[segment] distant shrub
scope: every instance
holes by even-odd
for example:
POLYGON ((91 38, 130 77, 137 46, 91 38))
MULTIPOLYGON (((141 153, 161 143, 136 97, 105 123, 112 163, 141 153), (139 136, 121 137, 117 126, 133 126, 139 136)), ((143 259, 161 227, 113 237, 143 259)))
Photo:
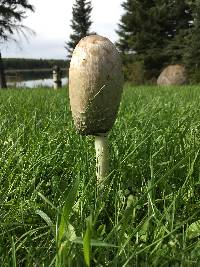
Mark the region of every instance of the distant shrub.
POLYGON ((199 84, 200 82, 200 69, 196 69, 192 71, 190 69, 188 77, 190 84, 199 84))
POLYGON ((134 62, 132 63, 128 63, 124 65, 124 73, 125 79, 126 81, 131 83, 132 84, 138 85, 146 83, 145 82, 145 80, 144 73, 145 75, 143 63, 141 62, 134 62))

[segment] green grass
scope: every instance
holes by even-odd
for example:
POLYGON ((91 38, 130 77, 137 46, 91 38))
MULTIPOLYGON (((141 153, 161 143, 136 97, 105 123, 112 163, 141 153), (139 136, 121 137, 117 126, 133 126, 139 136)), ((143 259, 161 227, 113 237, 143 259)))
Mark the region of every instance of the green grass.
POLYGON ((110 174, 107 180, 107 186, 102 194, 98 196, 95 175, 95 161, 94 138, 81 136, 76 134, 71 117, 68 98, 66 90, 56 91, 48 89, 20 90, 8 90, 0 91, 0 231, 0 266, 102 266, 200 266, 200 96, 200 86, 195 87, 169 88, 147 87, 126 87, 117 120, 109 135, 110 153, 110 174))

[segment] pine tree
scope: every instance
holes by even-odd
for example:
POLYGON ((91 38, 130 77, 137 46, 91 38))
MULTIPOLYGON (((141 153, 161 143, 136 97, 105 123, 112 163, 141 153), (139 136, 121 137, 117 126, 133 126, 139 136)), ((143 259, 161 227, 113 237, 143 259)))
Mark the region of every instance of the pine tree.
POLYGON ((196 83, 196 82, 200 83, 200 1, 196 0, 191 6, 193 13, 193 26, 190 31, 187 40, 187 46, 185 50, 185 56, 184 58, 187 69, 192 82, 196 83))
POLYGON ((173 22, 173 33, 172 37, 168 42, 166 49, 166 53, 169 57, 170 61, 169 63, 173 64, 174 63, 183 63, 184 54, 188 44, 187 45, 187 40, 189 32, 192 27, 193 14, 191 6, 187 0, 183 1, 184 0, 178 0, 174 1, 171 1, 171 9, 169 16, 171 22, 173 22))
POLYGON ((90 19, 92 9, 91 2, 92 1, 80 0, 76 0, 74 6, 73 4, 72 14, 71 27, 73 31, 73 32, 70 36, 70 42, 69 40, 66 44, 66 48, 69 54, 68 55, 69 59, 70 58, 75 47, 80 40, 82 38, 88 35, 89 35, 89 30, 92 23, 90 19))
POLYGON ((185 33, 184 31, 190 27, 191 11, 185 0, 126 0, 122 5, 125 11, 121 18, 121 22, 119 25, 119 29, 117 32, 119 36, 119 41, 117 42, 117 46, 124 56, 125 63, 129 60, 142 62, 144 67, 147 79, 157 76, 160 70, 164 65, 169 64, 179 58, 182 53, 179 49, 181 45, 180 40, 182 40, 185 33), (178 46, 177 52, 174 52, 174 46, 178 46))

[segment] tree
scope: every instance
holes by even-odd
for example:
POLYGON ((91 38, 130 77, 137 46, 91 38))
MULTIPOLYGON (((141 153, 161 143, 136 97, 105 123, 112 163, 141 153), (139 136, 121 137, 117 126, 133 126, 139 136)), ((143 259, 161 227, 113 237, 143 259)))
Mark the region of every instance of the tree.
POLYGON ((34 11, 34 9, 32 5, 28 3, 28 0, 1 0, 0 7, 0 40, 3 41, 8 40, 14 33, 24 29, 25 28, 26 30, 26 27, 22 24, 22 20, 26 17, 25 16, 27 10, 34 11))
POLYGON ((3 59, 2 61, 1 52, 0 55, 0 88, 6 88, 7 87, 6 82, 4 70, 3 59))
MULTIPOLYGON (((25 18, 25 14, 27 10, 34 11, 34 9, 32 5, 28 3, 28 0, 1 0, 0 5, 0 44, 2 44, 12 38, 12 37, 15 32, 19 33, 19 32, 27 29, 22 23, 23 19, 25 18)), ((0 58, 0 88, 5 88, 6 86, 4 71, 3 64, 1 57, 0 58)))
POLYGON ((71 29, 72 27, 73 32, 70 36, 70 42, 69 40, 66 44, 66 48, 68 52, 68 57, 70 58, 75 47, 80 40, 82 38, 90 34, 89 31, 90 27, 92 23, 90 19, 92 9, 91 2, 92 1, 80 0, 76 0, 75 4, 73 5, 72 12, 71 29))
POLYGON ((182 50, 177 49, 177 54, 175 54, 172 44, 181 48, 180 40, 183 38, 185 31, 190 27, 191 13, 190 7, 185 0, 125 0, 122 5, 125 11, 121 18, 118 31, 119 39, 117 46, 122 53, 125 61, 129 60, 142 62, 144 67, 147 79, 157 76, 163 66, 170 63, 178 58, 180 60, 182 54, 182 50), (175 37, 177 38, 175 43, 175 37))
POLYGON ((187 46, 185 50, 185 54, 184 61, 188 71, 190 77, 192 82, 200 82, 200 45, 199 47, 200 41, 200 2, 199 0, 195 0, 195 2, 191 3, 191 8, 193 12, 193 17, 192 21, 194 26, 190 29, 187 40, 187 46))
POLYGON ((187 39, 191 30, 193 26, 193 12, 191 4, 194 0, 189 1, 185 0, 177 0, 175 1, 171 1, 171 10, 169 16, 171 22, 172 20, 173 24, 173 33, 172 37, 168 43, 166 49, 166 53, 169 57, 170 61, 169 63, 183 63, 184 55, 188 45, 187 43, 187 39))

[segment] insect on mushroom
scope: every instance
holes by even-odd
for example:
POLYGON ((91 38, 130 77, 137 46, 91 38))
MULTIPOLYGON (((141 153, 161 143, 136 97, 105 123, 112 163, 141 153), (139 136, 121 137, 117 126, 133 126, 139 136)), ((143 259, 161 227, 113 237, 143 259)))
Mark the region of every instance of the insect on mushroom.
POLYGON ((69 95, 72 114, 75 126, 78 132, 83 135, 94 135, 95 137, 96 160, 97 174, 97 180, 100 184, 108 174, 108 151, 107 134, 113 125, 115 121, 121 98, 123 86, 123 79, 121 58, 117 50, 111 41, 104 37, 97 35, 90 35, 80 40, 73 52, 70 64, 69 75, 69 95))

